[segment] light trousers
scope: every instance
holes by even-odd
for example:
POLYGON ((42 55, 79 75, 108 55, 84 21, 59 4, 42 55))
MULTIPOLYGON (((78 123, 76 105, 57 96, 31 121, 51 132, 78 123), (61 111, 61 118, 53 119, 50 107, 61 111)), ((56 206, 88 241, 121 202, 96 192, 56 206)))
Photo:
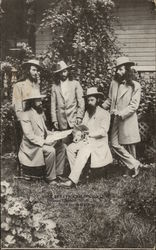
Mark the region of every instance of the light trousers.
POLYGON ((89 144, 84 144, 83 142, 81 143, 71 143, 67 148, 67 156, 70 164, 71 172, 69 176, 69 180, 70 179, 76 184, 78 183, 80 176, 91 154, 91 150, 89 144))
POLYGON ((43 151, 45 162, 45 168, 46 179, 49 181, 56 179, 56 178, 58 175, 62 175, 64 170, 65 162, 65 148, 63 143, 62 142, 58 142, 55 146, 55 147, 47 145, 43 145, 43 151))
POLYGON ((140 164, 140 163, 137 159, 136 161, 136 156, 135 145, 133 144, 126 145, 128 150, 128 151, 126 150, 124 146, 119 144, 119 137, 118 120, 116 119, 115 118, 112 125, 111 134, 111 145, 114 152, 118 155, 120 159, 129 169, 138 168, 138 167, 140 164))

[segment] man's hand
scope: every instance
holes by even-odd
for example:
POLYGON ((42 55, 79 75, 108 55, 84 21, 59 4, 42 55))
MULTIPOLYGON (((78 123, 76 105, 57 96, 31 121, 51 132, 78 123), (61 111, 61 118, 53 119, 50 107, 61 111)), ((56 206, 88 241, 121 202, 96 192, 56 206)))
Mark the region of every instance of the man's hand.
POLYGON ((76 125, 80 125, 82 123, 82 119, 80 118, 76 118, 76 125))
POLYGON ((53 142, 51 138, 47 136, 44 142, 45 145, 53 145, 54 144, 54 140, 53 142))
POLYGON ((59 129, 58 122, 54 122, 53 125, 55 130, 58 130, 59 129))
POLYGON ((120 111, 119 111, 116 109, 115 109, 111 111, 111 115, 113 115, 117 117, 121 117, 121 115, 120 111))

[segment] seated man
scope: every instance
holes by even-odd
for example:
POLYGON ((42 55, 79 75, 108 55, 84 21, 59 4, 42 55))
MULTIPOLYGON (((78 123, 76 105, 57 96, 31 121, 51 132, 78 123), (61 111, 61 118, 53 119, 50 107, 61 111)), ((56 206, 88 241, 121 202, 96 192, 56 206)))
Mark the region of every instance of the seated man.
POLYGON ((18 156, 20 163, 26 166, 31 167, 37 167, 45 165, 45 181, 51 184, 55 184, 57 179, 63 175, 64 166, 65 160, 65 150, 64 146, 60 140, 58 142, 53 140, 51 135, 50 137, 51 132, 47 130, 43 117, 41 97, 42 99, 44 96, 40 94, 38 90, 32 92, 32 95, 24 99, 25 103, 25 109, 21 116, 20 120, 23 132, 23 138, 20 147, 18 156))
POLYGON ((97 91, 97 88, 93 87, 88 89, 85 97, 87 100, 87 110, 84 117, 82 124, 84 124, 88 129, 88 140, 85 136, 86 139, 71 143, 67 148, 67 154, 71 168, 71 172, 69 176, 67 181, 61 184, 61 186, 70 187, 74 184, 78 183, 80 176, 90 156, 91 156, 91 168, 99 168, 107 165, 112 162, 112 156, 108 144, 108 137, 107 133, 110 125, 110 116, 108 112, 101 108, 98 104, 98 97, 101 96, 103 97, 103 94, 97 91))

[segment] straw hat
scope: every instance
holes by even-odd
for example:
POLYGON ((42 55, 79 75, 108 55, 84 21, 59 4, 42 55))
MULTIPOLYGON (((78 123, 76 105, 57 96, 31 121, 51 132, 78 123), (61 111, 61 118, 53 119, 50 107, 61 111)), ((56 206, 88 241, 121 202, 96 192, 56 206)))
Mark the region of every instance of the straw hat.
POLYGON ((118 57, 116 60, 116 66, 114 67, 117 67, 127 64, 130 66, 134 66, 135 64, 133 61, 132 63, 128 57, 123 57, 125 56, 121 57, 118 57))
POLYGON ((87 91, 86 95, 82 96, 85 98, 91 96, 95 96, 103 98, 104 96, 102 92, 98 92, 96 87, 91 87, 87 89, 87 91))
POLYGON ((58 63, 54 65, 55 69, 53 72, 54 74, 62 71, 65 69, 72 67, 74 65, 68 65, 63 61, 62 61, 58 62, 58 63))
POLYGON ((39 90, 33 90, 31 94, 31 95, 28 96, 23 99, 23 101, 25 101, 35 99, 42 99, 46 97, 46 95, 44 95, 40 94, 39 90))
POLYGON ((43 70, 43 68, 40 63, 39 60, 33 59, 29 60, 28 61, 23 63, 22 66, 24 68, 28 66, 32 66, 30 65, 35 66, 37 67, 37 68, 41 70, 42 68, 43 70))

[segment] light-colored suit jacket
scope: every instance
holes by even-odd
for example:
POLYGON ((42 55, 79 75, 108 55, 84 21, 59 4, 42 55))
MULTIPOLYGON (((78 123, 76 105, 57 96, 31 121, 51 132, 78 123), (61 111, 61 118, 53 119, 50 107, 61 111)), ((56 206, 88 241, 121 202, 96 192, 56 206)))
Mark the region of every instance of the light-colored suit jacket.
POLYGON ((55 85, 57 84, 52 84, 51 99, 51 116, 52 122, 58 122, 60 130, 64 130, 68 128, 68 124, 72 129, 76 121, 76 118, 83 118, 84 114, 85 104, 84 105, 83 91, 81 86, 79 82, 75 80, 71 81, 69 80, 68 82, 69 86, 69 90, 67 94, 66 99, 64 99, 61 89, 61 84, 55 85))
POLYGON ((24 165, 34 167, 38 166, 42 166, 45 165, 44 157, 42 147, 44 143, 44 138, 47 133, 48 135, 48 131, 47 129, 43 118, 41 114, 40 116, 33 108, 31 110, 23 112, 21 116, 21 122, 23 133, 23 138, 20 146, 19 155, 18 153, 19 161, 24 165))
POLYGON ((34 90, 38 89, 39 90, 40 88, 38 83, 33 83, 28 79, 25 80, 20 82, 18 82, 16 83, 13 88, 13 93, 12 104, 15 111, 17 117, 19 121, 20 119, 20 117, 24 109, 25 106, 25 102, 24 104, 23 99, 28 98, 26 97, 32 96, 33 90, 36 89, 34 90))
POLYGON ((113 80, 110 86, 108 99, 104 102, 103 107, 105 109, 110 109, 111 112, 114 108, 121 112, 121 119, 119 119, 119 143, 122 144, 131 144, 136 143, 140 141, 140 136, 139 132, 137 116, 136 112, 139 106, 141 94, 141 87, 139 83, 135 81, 133 81, 134 85, 134 88, 125 84, 122 86, 122 90, 117 97, 117 93, 118 91, 119 85, 117 81, 113 80))
POLYGON ((91 167, 93 168, 97 168, 105 166, 109 164, 113 161, 112 157, 108 143, 108 135, 107 133, 109 129, 110 123, 110 116, 109 112, 105 110, 98 106, 94 115, 90 118, 87 111, 86 110, 85 115, 83 120, 83 124, 87 126, 89 129, 89 134, 96 136, 93 138, 89 138, 89 144, 91 151, 91 167))

